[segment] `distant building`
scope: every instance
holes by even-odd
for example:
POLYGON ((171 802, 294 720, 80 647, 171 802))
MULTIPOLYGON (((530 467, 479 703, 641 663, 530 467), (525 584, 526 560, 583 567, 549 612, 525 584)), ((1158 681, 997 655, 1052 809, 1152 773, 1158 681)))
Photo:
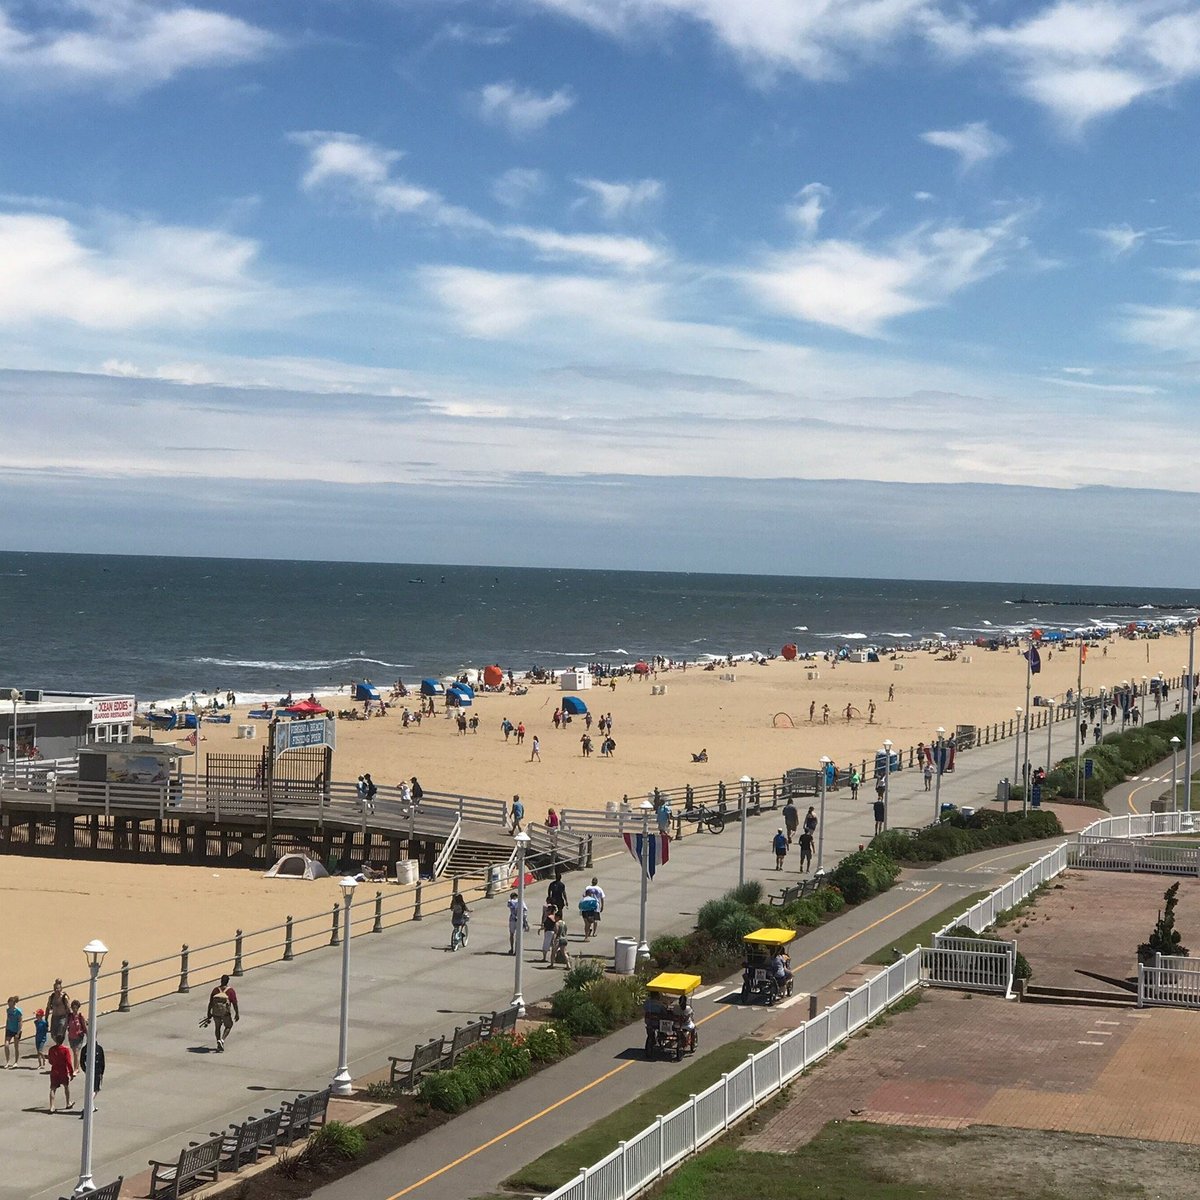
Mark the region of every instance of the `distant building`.
POLYGON ((132 695, 93 694, 0 688, 0 758, 6 776, 21 767, 39 761, 75 758, 78 749, 90 743, 127 743, 131 741, 137 702, 132 695))

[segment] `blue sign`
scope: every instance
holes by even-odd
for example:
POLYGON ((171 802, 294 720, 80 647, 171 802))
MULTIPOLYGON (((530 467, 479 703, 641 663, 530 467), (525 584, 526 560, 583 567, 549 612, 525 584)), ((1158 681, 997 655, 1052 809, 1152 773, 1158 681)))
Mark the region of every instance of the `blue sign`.
POLYGON ((1094 774, 1094 760, 1085 757, 1084 764, 1084 780, 1092 779, 1094 774))
POLYGON ((327 746, 332 750, 335 746, 335 723, 332 719, 322 717, 288 722, 280 721, 275 728, 275 756, 278 757, 289 750, 327 746))

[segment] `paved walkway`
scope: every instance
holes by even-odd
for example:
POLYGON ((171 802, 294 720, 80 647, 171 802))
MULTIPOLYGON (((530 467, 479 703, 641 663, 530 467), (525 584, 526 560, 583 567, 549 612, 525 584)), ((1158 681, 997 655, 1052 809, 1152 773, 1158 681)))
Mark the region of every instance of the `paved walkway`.
MULTIPOLYGON (((247 972, 238 987, 245 1014, 224 1055, 215 1055, 207 1035, 196 1028, 207 1001, 203 992, 163 998, 104 1018, 100 1033, 109 1064, 95 1136, 96 1178, 138 1174, 150 1157, 171 1158, 190 1139, 329 1079, 335 1069, 340 952, 323 950, 247 972)), ((514 961, 507 955, 506 916, 502 899, 477 905, 469 954, 447 955, 444 917, 355 938, 352 947, 351 1071, 357 1079, 380 1069, 389 1053, 406 1053, 413 1044, 510 1002, 514 961)), ((801 960, 814 960, 799 986, 814 991, 912 926, 1034 855, 1030 846, 992 858, 982 885, 957 862, 945 880, 923 875, 882 899, 882 907, 863 906, 805 939, 801 960)), ((79 1121, 45 1114, 46 1080, 32 1072, 5 1072, 0 1200, 46 1200, 64 1193, 76 1175, 79 1121)), ((695 834, 682 841, 651 887, 650 935, 687 930, 700 903, 737 882, 738 830, 732 825, 721 836, 695 834)), ((597 952, 610 953, 612 935, 637 932, 638 865, 622 848, 596 865, 609 899, 597 952)), ((943 780, 942 799, 977 804, 993 794, 1011 756, 1011 743, 1001 742, 960 756, 957 771, 943 780)), ((825 845, 826 865, 870 839, 872 797, 865 787, 856 805, 845 789, 828 796, 825 845)), ((531 1144, 517 1152, 511 1170, 622 1098, 592 1093, 587 1105, 559 1108, 562 1124, 539 1126, 531 1144)), ((920 825, 931 817, 933 799, 914 770, 892 776, 891 823, 920 825)), ((769 815, 749 822, 748 878, 760 878, 770 887, 796 879, 795 871, 773 872, 769 845, 776 823, 769 815)), ((551 994, 562 977, 527 954, 524 992, 529 1002, 551 994)), ((371 1168, 400 1175, 396 1160, 434 1166, 449 1160, 427 1144, 371 1168)), ((564 1082, 592 1080, 593 1060, 583 1054, 562 1065, 564 1082)), ((465 1150, 463 1129, 481 1126, 483 1106, 443 1135, 459 1155, 465 1150)), ((732 1037, 749 1028, 731 1013, 705 1025, 706 1033, 732 1037)), ((559 1079, 547 1072, 531 1083, 543 1106, 559 1079)), ((398 1189, 377 1178, 355 1197, 389 1196, 398 1189)), ((649 1086, 652 1076, 628 1069, 617 1076, 624 1085, 649 1086)), ((520 1088, 503 1097, 502 1110, 511 1117, 520 1088)), ((493 1182, 510 1172, 506 1166, 483 1171, 493 1182)), ((461 1197, 473 1193, 455 1184, 443 1195, 461 1197)), ((567 879, 572 899, 582 883, 578 875, 567 879)), ((404 1169, 410 1180, 425 1172, 404 1169)))

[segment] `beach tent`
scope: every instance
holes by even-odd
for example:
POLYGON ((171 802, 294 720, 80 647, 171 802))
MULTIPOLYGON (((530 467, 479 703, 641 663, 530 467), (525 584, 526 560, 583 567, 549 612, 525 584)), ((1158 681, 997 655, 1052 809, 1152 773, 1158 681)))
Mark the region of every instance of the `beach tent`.
POLYGON ((431 678, 421 680, 420 691, 423 696, 436 696, 445 694, 445 687, 438 680, 431 678))
POLYGON ((787 643, 782 648, 782 657, 787 661, 792 661, 796 659, 798 651, 798 646, 794 643, 787 643))
POLYGON ((499 687, 504 681, 504 673, 502 669, 499 665, 488 665, 483 672, 483 680, 486 685, 492 687, 499 687))
POLYGON ((473 702, 474 691, 468 685, 457 683, 450 686, 446 693, 446 701, 448 705, 462 708, 471 706, 473 702))
POLYGON ((307 700, 302 700, 283 710, 285 712, 292 715, 320 715, 330 711, 318 703, 307 700))
POLYGON ((289 853, 282 856, 265 874, 265 878, 287 878, 311 880, 328 876, 328 872, 320 862, 301 853, 289 853))
POLYGON ((561 705, 563 712, 572 716, 581 716, 587 714, 587 708, 585 702, 577 696, 567 696, 563 700, 561 705))
POLYGON ((377 687, 369 683, 354 683, 353 698, 356 701, 377 701, 381 699, 379 691, 377 687))
POLYGON ((474 689, 469 683, 465 683, 458 681, 449 685, 452 689, 463 693, 470 698, 474 697, 474 689))

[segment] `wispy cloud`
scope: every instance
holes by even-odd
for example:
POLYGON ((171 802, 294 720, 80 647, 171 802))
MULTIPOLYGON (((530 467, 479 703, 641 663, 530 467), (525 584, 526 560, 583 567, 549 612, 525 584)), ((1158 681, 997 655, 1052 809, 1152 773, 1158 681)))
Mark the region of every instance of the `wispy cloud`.
POLYGON ((1136 230, 1127 224, 1120 224, 1099 228, 1088 229, 1088 233, 1100 240, 1109 256, 1115 258, 1125 256, 1137 248, 1153 230, 1136 230))
POLYGON ((576 101, 569 88, 562 88, 548 94, 541 94, 508 81, 485 85, 475 96, 476 109, 482 119, 505 129, 514 136, 525 136, 541 130, 552 120, 570 110, 576 101))
POLYGON ((804 237, 811 238, 816 235, 820 222, 826 210, 826 203, 832 194, 829 188, 817 181, 806 185, 798 192, 795 199, 786 209, 788 215, 795 223, 804 237))
POLYGON ((879 246, 845 240, 820 240, 766 256, 760 266, 743 274, 744 283, 766 309, 808 322, 834 327, 861 336, 880 336, 893 319, 945 303, 955 293, 1002 268, 1006 251, 1017 243, 1014 217, 983 228, 968 228, 956 225, 923 226, 879 246))
POLYGON ((1118 325, 1119 332, 1127 340, 1159 351, 1194 354, 1200 351, 1200 308, 1184 306, 1129 305, 1118 325))
POLYGON ((584 259, 604 267, 636 271, 664 261, 664 251, 641 239, 604 233, 567 232, 524 225, 495 223, 465 208, 449 203, 437 191, 412 183, 396 175, 393 168, 403 155, 348 133, 312 131, 292 135, 292 140, 308 149, 309 160, 301 179, 301 187, 308 192, 331 194, 386 214, 416 217, 434 225, 530 247, 545 259, 584 259))
POLYGON ((664 193, 664 186, 660 180, 648 178, 629 182, 613 182, 590 178, 580 178, 575 181, 585 192, 605 221, 616 222, 639 215, 645 210, 661 201, 664 193))
POLYGON ((18 24, 12 3, 0 3, 0 78, 26 89, 107 85, 124 92, 139 92, 161 84, 186 70, 234 65, 262 58, 281 44, 280 39, 264 29, 222 12, 184 5, 152 3, 147 0, 69 0, 65 3, 20 6, 27 19, 18 24), (42 23, 31 20, 34 13, 49 17, 42 23))
POLYGON ((921 140, 933 146, 950 151, 959 157, 961 170, 966 173, 1009 150, 1009 142, 1002 136, 992 131, 984 120, 965 124, 955 129, 926 131, 920 135, 921 140))
POLYGON ((517 209, 522 207, 545 190, 546 180, 544 172, 535 168, 512 167, 506 170, 492 182, 491 191, 496 200, 507 208, 517 209))

